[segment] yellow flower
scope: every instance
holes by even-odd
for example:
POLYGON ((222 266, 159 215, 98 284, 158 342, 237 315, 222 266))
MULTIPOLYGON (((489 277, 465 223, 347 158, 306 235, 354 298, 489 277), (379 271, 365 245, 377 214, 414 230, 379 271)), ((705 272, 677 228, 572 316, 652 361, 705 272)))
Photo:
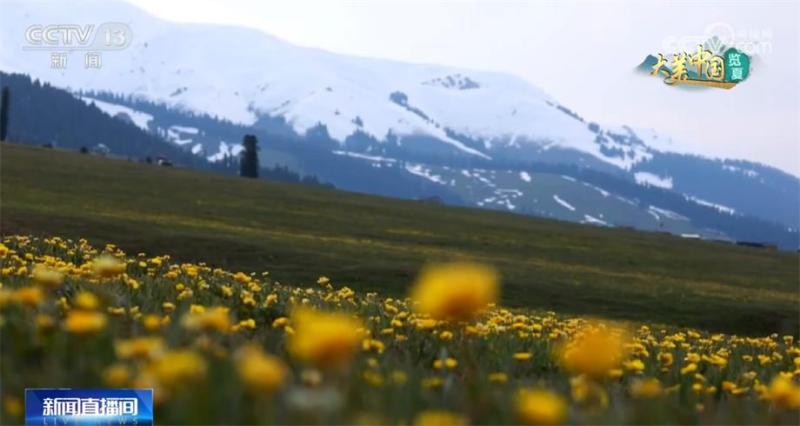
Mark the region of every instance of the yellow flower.
POLYGON ((93 310, 97 309, 100 305, 98 298, 92 293, 86 291, 82 291, 74 297, 73 302, 76 308, 84 310, 93 310))
POLYGON ((644 370, 645 366, 644 362, 639 359, 632 359, 634 360, 625 361, 624 364, 623 364, 626 370, 636 373, 640 373, 644 370))
POLYGON ((362 349, 365 351, 372 351, 376 352, 380 354, 385 350, 385 346, 383 342, 379 340, 375 339, 371 339, 367 338, 362 341, 362 349))
POLYGON ((37 328, 41 331, 48 331, 52 329, 55 325, 55 320, 51 316, 44 314, 38 314, 36 317, 36 322, 37 328))
POLYGON ((159 356, 162 352, 164 347, 163 340, 159 337, 139 337, 126 340, 119 340, 115 342, 115 350, 118 358, 125 359, 131 358, 134 359, 151 359, 159 356))
POLYGON ((430 318, 426 318, 424 319, 420 319, 415 322, 415 324, 416 328, 422 330, 426 330, 434 328, 438 325, 438 321, 434 319, 430 318))
POLYGON ((22 287, 13 292, 11 298, 18 303, 25 306, 34 307, 40 304, 44 299, 44 294, 39 287, 22 287))
POLYGON ((433 319, 450 320, 468 320, 492 303, 496 302, 498 295, 498 276, 492 268, 484 265, 472 263, 448 263, 425 268, 420 275, 411 292, 411 297, 416 303, 416 309, 420 312, 430 315, 433 319))
POLYGON ((106 385, 112 387, 124 387, 129 381, 131 377, 131 370, 124 364, 115 364, 108 367, 103 373, 103 380, 106 385))
POLYGON ((3 399, 3 407, 5 412, 11 417, 20 417, 24 409, 23 403, 20 399, 15 396, 10 395, 6 395, 3 399))
POLYGON ((499 384, 503 384, 507 383, 508 379, 508 375, 506 373, 500 372, 489 373, 488 378, 489 382, 492 383, 499 384))
POLYGON ((185 314, 182 320, 182 324, 186 329, 195 331, 199 330, 210 331, 227 332, 231 330, 231 321, 229 315, 229 309, 226 307, 212 307, 201 312, 195 311, 195 313, 190 312, 185 314))
POLYGON ((632 382, 630 386, 630 392, 633 397, 638 398, 650 398, 655 397, 661 394, 663 390, 660 381, 655 378, 646 378, 632 382))
POLYGON ((519 352, 514 354, 513 355, 513 359, 520 361, 524 361, 528 360, 532 357, 532 353, 530 352, 519 352))
POLYGON ((290 336, 288 343, 288 351, 296 358, 302 361, 310 363, 320 368, 335 368, 347 365, 356 353, 364 335, 361 322, 349 315, 342 313, 331 313, 315 311, 305 308, 299 308, 292 313, 291 321, 296 330, 290 336))
POLYGON ((236 368, 240 379, 249 390, 260 393, 272 394, 283 385, 288 374, 288 370, 284 363, 277 357, 264 353, 258 346, 252 345, 245 345, 236 352, 236 368))
POLYGON ((428 410, 420 413, 415 417, 413 424, 415 426, 462 426, 468 424, 467 419, 462 416, 461 415, 445 411, 433 410, 428 410))
POLYGON ((205 361, 201 356, 194 352, 189 350, 179 350, 166 353, 152 364, 149 369, 156 378, 160 384, 169 387, 175 387, 203 379, 206 372, 206 365, 205 361))
POLYGON ((624 358, 626 337, 622 330, 614 330, 601 325, 587 325, 564 347, 561 353, 561 360, 564 367, 569 371, 576 374, 584 374, 595 379, 602 379, 610 370, 619 366, 624 358))
POLYGON ((115 277, 125 272, 126 266, 127 266, 125 262, 121 261, 115 257, 110 255, 101 255, 92 261, 92 271, 96 277, 103 278, 110 278, 115 277))
POLYGON ((791 380, 785 377, 777 376, 772 381, 766 393, 767 399, 776 407, 789 410, 795 410, 800 409, 800 387, 791 380))
POLYGON ((9 251, 8 247, 2 243, 0 243, 0 258, 5 258, 7 255, 9 251))
POLYGON ((680 373, 683 375, 690 374, 696 372, 698 368, 697 364, 693 363, 689 363, 689 364, 682 368, 681 367, 680 373))
POLYGON ((529 425, 556 425, 562 423, 566 417, 567 407, 563 399, 558 395, 550 391, 539 389, 520 389, 515 396, 515 410, 518 418, 521 423, 529 425))
POLYGON ((457 360, 453 358, 446 358, 445 360, 437 359, 434 362, 433 367, 436 369, 441 369, 446 367, 448 369, 454 369, 458 364, 457 360))
POLYGON ((396 370, 392 372, 390 377, 395 384, 401 385, 406 383, 408 379, 407 375, 404 371, 396 370))
POLYGON ((32 277, 35 282, 49 288, 55 288, 61 285, 64 279, 64 274, 59 271, 44 264, 37 264, 32 271, 32 277))
POLYGON ((673 354, 668 352, 660 352, 657 356, 660 363, 665 367, 670 367, 673 363, 673 354))
POLYGON ((103 313, 91 311, 84 311, 79 310, 69 312, 64 322, 64 326, 65 330, 71 333, 82 335, 85 335, 95 333, 105 327, 107 321, 106 317, 103 313))
POLYGON ((162 325, 162 318, 155 314, 147 314, 141 317, 141 321, 143 326, 147 331, 152 332, 158 331, 162 325))

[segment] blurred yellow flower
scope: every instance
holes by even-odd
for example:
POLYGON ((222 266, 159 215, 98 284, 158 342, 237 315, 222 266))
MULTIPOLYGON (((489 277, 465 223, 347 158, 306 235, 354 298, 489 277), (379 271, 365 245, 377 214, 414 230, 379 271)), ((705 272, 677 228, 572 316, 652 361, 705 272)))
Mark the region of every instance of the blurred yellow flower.
POLYGON ((131 372, 128 366, 124 364, 113 364, 104 370, 103 375, 103 380, 106 385, 112 387, 125 387, 131 378, 131 372))
POLYGON ((774 378, 767 389, 766 398, 776 407, 789 410, 795 410, 800 409, 800 387, 790 379, 779 376, 774 378))
POLYGON ((203 331, 216 331, 225 333, 231 330, 231 320, 229 314, 229 309, 226 307, 219 306, 201 310, 195 310, 195 312, 189 312, 184 315, 182 319, 182 324, 186 329, 194 331, 202 330, 203 331))
POLYGON ((506 373, 502 372, 495 372, 488 375, 488 379, 490 383, 500 384, 504 384, 508 382, 508 376, 506 373))
POLYGON ((657 355, 659 361, 663 367, 670 367, 673 363, 673 354, 668 352, 661 352, 657 355))
POLYGON ((105 254, 107 255, 102 255, 94 259, 91 266, 93 274, 97 277, 102 278, 110 278, 115 277, 125 272, 127 264, 113 256, 105 254))
POLYGON ((646 378, 633 381, 630 386, 630 392, 633 397, 638 398, 651 398, 659 395, 663 392, 662 386, 659 380, 651 377, 652 378, 646 378))
POLYGON ((28 286, 19 288, 12 293, 11 299, 22 305, 34 307, 43 302, 45 296, 43 292, 39 287, 28 286))
POLYGON ((496 302, 498 295, 498 276, 492 268, 484 265, 473 263, 458 262, 429 266, 423 270, 411 291, 411 297, 416 303, 416 309, 420 312, 430 315, 433 319, 448 320, 468 320, 492 303, 496 302))
POLYGON ((569 371, 575 374, 584 374, 595 379, 602 379, 610 370, 620 366, 625 355, 625 342, 627 337, 623 330, 609 328, 603 325, 587 325, 561 350, 561 360, 564 367, 569 371))
POLYGON ((446 411, 436 410, 429 410, 419 413, 415 418, 413 424, 415 426, 463 426, 468 424, 467 419, 464 417, 458 414, 446 411))
POLYGON ((698 367, 696 363, 690 363, 682 368, 681 367, 680 373, 683 375, 691 374, 697 371, 698 367))
POLYGON ((563 398, 556 394, 547 390, 539 389, 520 389, 516 394, 514 402, 515 410, 518 419, 521 423, 529 425, 556 425, 562 423, 566 417, 567 407, 563 398))
POLYGON ((163 352, 164 346, 163 338, 157 337, 137 337, 130 339, 116 341, 114 347, 118 358, 123 359, 151 359, 157 357, 163 352))
POLYGON ((358 350, 364 334, 361 322, 348 314, 323 312, 304 308, 298 308, 291 314, 291 321, 295 330, 288 340, 288 351, 299 360, 310 363, 320 368, 336 368, 348 364, 358 350))
POLYGON ((85 335, 95 333, 104 328, 107 322, 106 316, 102 313, 99 312, 78 310, 69 312, 64 322, 64 327, 66 331, 74 334, 85 335))
POLYGON ((46 287, 53 288, 60 286, 64 280, 64 274, 61 272, 44 264, 37 264, 32 271, 32 277, 35 282, 46 287))
POLYGON ((80 291, 73 299, 73 303, 76 308, 84 310, 96 310, 100 306, 100 302, 98 298, 92 293, 85 291, 80 291))
POLYGON ((206 371, 206 362, 201 356, 190 350, 177 350, 166 353, 152 364, 148 369, 155 377, 159 383, 167 387, 175 387, 188 384, 204 378, 206 371))
POLYGON ((236 369, 239 377, 247 388, 254 392, 272 394, 283 385, 288 374, 288 370, 284 363, 278 357, 264 353, 262 349, 255 345, 249 344, 240 348, 236 354, 236 369))

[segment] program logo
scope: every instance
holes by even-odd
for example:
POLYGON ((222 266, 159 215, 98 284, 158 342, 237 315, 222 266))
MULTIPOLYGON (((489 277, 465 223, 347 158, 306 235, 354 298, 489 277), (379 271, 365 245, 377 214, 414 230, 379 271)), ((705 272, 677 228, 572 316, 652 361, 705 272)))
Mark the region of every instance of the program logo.
POLYGON ((26 389, 25 396, 25 425, 86 425, 101 424, 130 425, 153 425, 153 393, 152 389, 26 389))
POLYGON ((50 53, 50 65, 52 69, 62 70, 67 68, 69 55, 74 52, 84 52, 84 67, 98 69, 102 67, 102 52, 125 50, 131 44, 133 36, 130 28, 127 24, 115 22, 107 22, 96 25, 91 24, 87 25, 69 24, 32 25, 27 28, 24 35, 25 42, 21 48, 26 51, 44 51, 50 53))
POLYGON ((711 50, 705 49, 702 45, 698 45, 696 51, 691 53, 687 52, 675 53, 670 58, 659 52, 655 58, 655 62, 651 66, 650 75, 664 77, 663 82, 669 85, 686 85, 714 87, 729 89, 747 78, 750 70, 750 59, 748 55, 735 48, 729 48, 721 54, 713 54, 711 50))

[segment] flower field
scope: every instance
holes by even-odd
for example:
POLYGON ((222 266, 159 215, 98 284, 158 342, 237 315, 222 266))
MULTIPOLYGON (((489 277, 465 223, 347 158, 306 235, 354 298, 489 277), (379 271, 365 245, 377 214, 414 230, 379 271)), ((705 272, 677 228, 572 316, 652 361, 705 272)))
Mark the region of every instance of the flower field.
POLYGON ((746 337, 654 324, 613 323, 597 319, 568 317, 554 313, 511 310, 498 306, 502 278, 489 266, 470 263, 449 263, 425 267, 410 286, 409 297, 402 300, 355 292, 342 283, 322 277, 306 286, 283 284, 264 273, 231 272, 207 265, 172 262, 169 256, 129 255, 112 245, 97 249, 82 241, 7 235, 0 246, 0 362, 3 423, 21 423, 25 387, 141 387, 154 389, 156 423, 297 424, 663 424, 798 424, 800 405, 800 346, 792 335, 746 337))

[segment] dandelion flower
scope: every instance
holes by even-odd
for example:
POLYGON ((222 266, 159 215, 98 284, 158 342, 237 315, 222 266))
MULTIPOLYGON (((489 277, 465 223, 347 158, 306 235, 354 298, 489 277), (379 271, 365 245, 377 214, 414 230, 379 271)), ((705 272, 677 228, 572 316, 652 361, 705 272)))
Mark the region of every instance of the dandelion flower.
POLYGON ((95 333, 103 329, 107 322, 106 316, 100 312, 76 310, 69 312, 64 322, 64 327, 67 332, 80 335, 86 335, 95 333))
POLYGON ((32 277, 35 282, 49 288, 55 288, 60 286, 64 280, 64 275, 62 272, 43 264, 37 264, 32 271, 32 277))
POLYGON ((236 352, 236 369, 239 377, 246 387, 251 391, 260 393, 271 394, 281 387, 285 381, 288 374, 287 368, 283 362, 279 358, 265 353, 258 347, 254 345, 245 345, 236 352))
POLYGON ((539 389, 520 389, 515 396, 515 410, 518 418, 521 423, 529 425, 556 425, 562 423, 566 415, 567 407, 562 397, 550 391, 539 389))
POLYGON ((429 267, 423 270, 413 288, 411 292, 411 298, 417 303, 416 308, 421 312, 427 314, 433 319, 448 320, 465 320, 470 319, 489 305, 497 301, 498 295, 498 276, 492 268, 481 264, 460 262, 443 264, 429 267))
POLYGON ((177 350, 175 351, 167 352, 150 366, 150 371, 156 378, 160 384, 169 387, 174 387, 203 379, 206 372, 206 362, 201 356, 190 350, 177 350))
POLYGON ((199 330, 210 331, 227 332, 231 330, 231 322, 229 314, 229 309, 226 307, 213 307, 200 312, 196 311, 185 314, 182 320, 182 324, 186 329, 195 331, 199 330))
POLYGON ((302 308, 294 311, 291 316, 291 321, 295 329, 288 342, 288 350, 295 358, 324 369, 341 367, 349 363, 358 350, 364 335, 361 322, 349 315, 342 313, 329 313, 302 308))
POLYGON ((621 330, 615 330, 599 325, 590 325, 585 327, 566 345, 561 354, 562 363, 567 370, 576 374, 584 374, 595 379, 603 378, 610 370, 619 366, 624 358, 625 352, 624 344, 626 340, 621 330))
POLYGON ((775 406, 783 409, 792 410, 800 409, 800 387, 789 379, 781 376, 773 378, 766 393, 766 398, 775 406))
POLYGON ((415 426, 463 426, 468 424, 467 420, 461 415, 445 411, 435 410, 430 410, 419 413, 415 418, 413 424, 415 426))
POLYGON ((92 263, 92 271, 97 278, 113 278, 125 272, 127 264, 113 256, 105 254, 107 255, 102 255, 94 259, 92 263))
POLYGON ((661 384, 657 378, 647 378, 634 381, 630 386, 630 393, 635 398, 652 398, 661 395, 663 391, 661 384))

